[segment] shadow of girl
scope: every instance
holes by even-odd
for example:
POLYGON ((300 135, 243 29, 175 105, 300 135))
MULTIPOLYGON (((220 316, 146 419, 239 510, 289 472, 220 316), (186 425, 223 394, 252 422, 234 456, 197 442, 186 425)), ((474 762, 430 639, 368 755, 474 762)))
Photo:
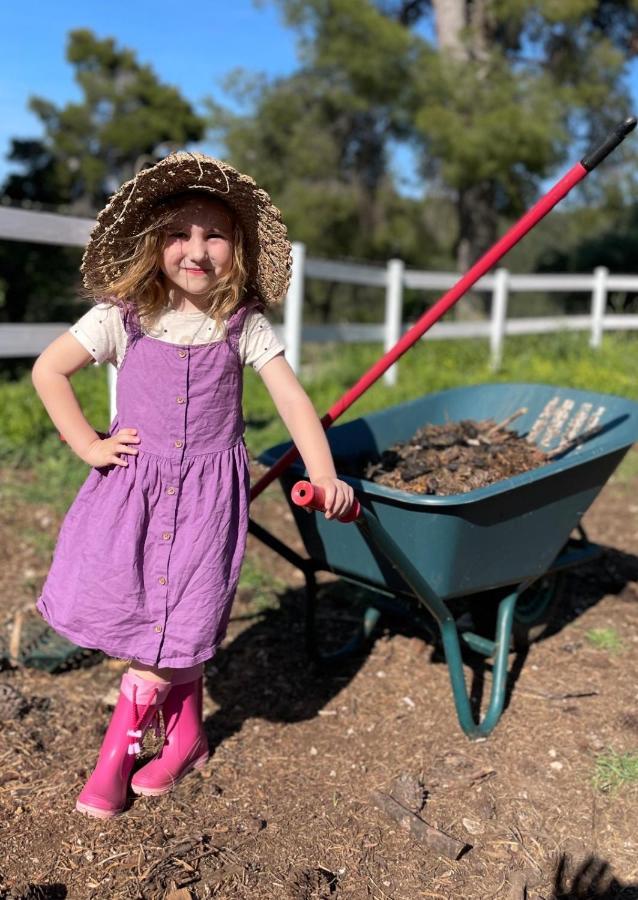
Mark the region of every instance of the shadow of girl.
POLYGON ((612 876, 609 863, 595 856, 591 856, 585 859, 574 873, 569 872, 569 858, 563 854, 559 862, 555 877, 554 892, 550 900, 622 900, 638 900, 638 884, 623 884, 612 876))
MULTIPOLYGON (((244 722, 254 717, 274 722, 298 722, 313 718, 357 673, 365 660, 365 652, 349 657, 328 670, 313 664, 306 651, 302 591, 288 590, 280 596, 280 606, 276 609, 268 609, 226 646, 220 649, 205 673, 205 689, 220 708, 204 721, 212 752, 223 741, 241 729, 244 722)), ((339 615, 332 616, 329 623, 324 623, 333 642, 346 640, 356 621, 357 610, 344 603, 339 606, 339 615)))

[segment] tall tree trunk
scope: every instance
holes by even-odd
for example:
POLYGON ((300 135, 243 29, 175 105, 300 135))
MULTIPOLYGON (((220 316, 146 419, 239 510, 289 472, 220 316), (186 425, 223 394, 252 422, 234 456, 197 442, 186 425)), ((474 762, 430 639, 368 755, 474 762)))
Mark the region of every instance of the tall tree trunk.
POLYGON ((468 25, 467 10, 467 0, 431 0, 435 15, 435 25, 439 48, 454 58, 464 61, 468 59, 467 49, 462 39, 462 31, 468 25))
POLYGON ((458 191, 457 206, 460 224, 459 235, 456 246, 457 263, 460 271, 467 271, 494 242, 497 231, 498 221, 494 200, 494 186, 492 182, 484 181, 465 190, 458 191))
MULTIPOLYGON (((490 34, 493 24, 490 17, 489 0, 432 0, 439 48, 442 53, 447 53, 451 58, 475 67, 479 78, 487 60, 490 34), (469 37, 464 40, 464 29, 469 37)), ((495 191, 493 182, 485 181, 458 191, 456 204, 458 212, 458 239, 456 243, 457 270, 464 272, 491 246, 497 236, 497 216, 495 208, 495 191)), ((485 314, 487 303, 480 295, 468 295, 458 309, 458 314, 465 317, 474 317, 485 314)))

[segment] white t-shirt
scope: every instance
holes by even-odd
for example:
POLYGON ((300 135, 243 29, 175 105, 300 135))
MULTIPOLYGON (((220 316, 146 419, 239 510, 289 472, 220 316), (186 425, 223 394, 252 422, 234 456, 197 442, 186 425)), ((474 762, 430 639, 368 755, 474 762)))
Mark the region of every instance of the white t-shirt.
MULTIPOLYGON (((108 303, 98 303, 70 327, 69 331, 95 359, 96 364, 110 362, 119 369, 126 349, 127 337, 118 308, 108 303)), ((154 338, 176 344, 203 344, 223 339, 214 321, 204 313, 187 313, 168 308, 155 321, 152 326, 143 327, 143 332, 154 338)), ((239 342, 239 352, 243 365, 252 365, 257 372, 268 361, 285 349, 278 339, 272 326, 262 313, 252 309, 247 315, 239 342)))

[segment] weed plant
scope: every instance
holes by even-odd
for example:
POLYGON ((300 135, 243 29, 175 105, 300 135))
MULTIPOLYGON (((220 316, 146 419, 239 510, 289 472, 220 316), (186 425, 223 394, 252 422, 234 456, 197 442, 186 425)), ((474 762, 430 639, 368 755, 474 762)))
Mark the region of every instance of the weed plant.
POLYGON ((620 789, 634 786, 638 780, 638 753, 620 753, 610 749, 596 758, 593 780, 594 787, 604 792, 615 793, 620 789))
POLYGON ((618 633, 614 628, 609 627, 607 628, 598 628, 589 630, 585 635, 586 640, 596 649, 607 652, 612 655, 620 654, 625 648, 624 645, 618 633))

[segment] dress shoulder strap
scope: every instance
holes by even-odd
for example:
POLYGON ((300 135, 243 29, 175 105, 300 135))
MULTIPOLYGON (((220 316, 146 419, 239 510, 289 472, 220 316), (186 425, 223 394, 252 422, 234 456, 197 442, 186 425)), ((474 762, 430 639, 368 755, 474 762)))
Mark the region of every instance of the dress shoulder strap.
POLYGON ((233 349, 238 353, 239 342, 244 326, 247 317, 250 312, 263 309, 263 305, 256 300, 249 300, 241 305, 229 318, 227 324, 227 339, 233 349))
POLYGON ((142 333, 138 312, 135 304, 130 301, 124 301, 118 305, 123 326, 129 340, 138 338, 142 333))

